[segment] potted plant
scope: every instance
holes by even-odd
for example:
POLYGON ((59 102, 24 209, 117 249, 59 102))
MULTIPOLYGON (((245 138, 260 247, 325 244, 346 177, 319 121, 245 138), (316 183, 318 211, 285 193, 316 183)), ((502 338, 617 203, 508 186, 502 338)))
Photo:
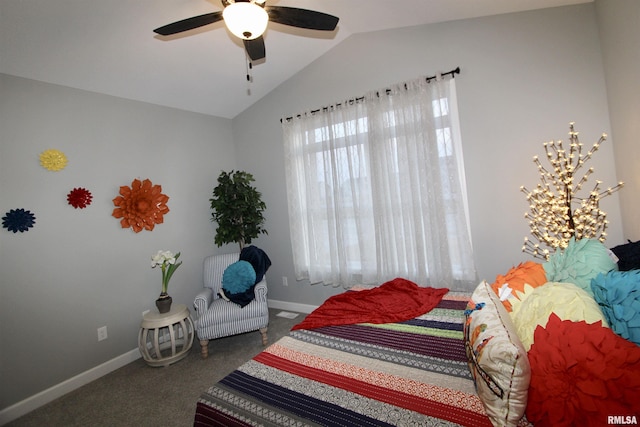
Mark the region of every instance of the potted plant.
POLYGON ((234 242, 238 243, 241 250, 261 233, 268 234, 263 227, 265 219, 263 215, 266 205, 261 199, 261 195, 252 184, 254 177, 249 172, 231 170, 231 172, 222 171, 217 180, 218 184, 213 191, 213 196, 210 200, 212 212, 212 220, 218 224, 214 241, 217 246, 234 242))
POLYGON ((175 271, 182 263, 177 261, 180 256, 180 251, 174 255, 172 252, 168 251, 159 250, 156 254, 151 257, 151 267, 155 269, 156 265, 161 267, 162 275, 162 285, 160 297, 156 301, 156 305, 160 313, 165 313, 169 311, 172 303, 172 297, 168 295, 168 288, 169 282, 175 271))

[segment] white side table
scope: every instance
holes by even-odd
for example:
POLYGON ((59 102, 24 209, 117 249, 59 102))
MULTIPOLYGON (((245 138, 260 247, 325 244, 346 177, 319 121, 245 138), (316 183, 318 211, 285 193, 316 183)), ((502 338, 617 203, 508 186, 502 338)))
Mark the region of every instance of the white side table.
POLYGON ((185 358, 192 346, 194 338, 194 326, 188 308, 183 304, 177 304, 168 313, 148 312, 143 317, 138 342, 140 351, 144 360, 152 367, 167 366, 185 358))

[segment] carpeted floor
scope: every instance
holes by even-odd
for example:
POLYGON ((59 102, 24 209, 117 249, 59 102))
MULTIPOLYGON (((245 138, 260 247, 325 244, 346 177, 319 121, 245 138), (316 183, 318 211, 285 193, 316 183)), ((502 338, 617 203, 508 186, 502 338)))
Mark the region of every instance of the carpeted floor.
MULTIPOLYGON (((196 338, 188 357, 168 367, 153 368, 148 366, 141 358, 86 385, 8 424, 7 427, 44 426, 84 427, 91 426, 163 426, 171 427, 192 426, 196 402, 202 392, 264 349, 262 342, 258 331, 219 339, 209 343, 209 358, 203 360, 200 356, 200 346, 196 338)), ((273 343, 288 333, 292 326, 304 319, 304 313, 293 319, 276 316, 281 310, 270 309, 269 343, 273 343)))

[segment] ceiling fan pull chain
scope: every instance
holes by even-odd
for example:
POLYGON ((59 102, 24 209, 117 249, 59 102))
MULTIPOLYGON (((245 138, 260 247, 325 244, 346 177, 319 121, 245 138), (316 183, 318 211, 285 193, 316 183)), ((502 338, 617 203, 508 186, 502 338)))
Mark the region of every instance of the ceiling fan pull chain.
POLYGON ((252 82, 252 63, 251 61, 247 56, 246 75, 247 82, 252 82))

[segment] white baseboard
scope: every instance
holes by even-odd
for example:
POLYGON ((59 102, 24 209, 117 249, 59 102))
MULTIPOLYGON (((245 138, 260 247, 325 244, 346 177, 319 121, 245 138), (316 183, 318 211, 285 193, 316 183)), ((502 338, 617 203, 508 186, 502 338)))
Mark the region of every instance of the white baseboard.
POLYGON ((288 302, 284 301, 273 300, 269 299, 268 302, 268 306, 271 308, 286 310, 303 313, 309 314, 318 307, 312 305, 288 302))
POLYGON ((121 367, 136 360, 142 356, 137 348, 75 376, 19 402, 1 410, 0 411, 0 426, 8 423, 52 401, 121 367))
MULTIPOLYGON (((137 348, 88 370, 19 402, 1 410, 0 411, 0 426, 8 423, 66 394, 103 376, 123 366, 136 360, 142 356, 137 348)), ((318 307, 317 306, 274 300, 268 300, 268 307, 273 308, 309 314, 318 307)))

